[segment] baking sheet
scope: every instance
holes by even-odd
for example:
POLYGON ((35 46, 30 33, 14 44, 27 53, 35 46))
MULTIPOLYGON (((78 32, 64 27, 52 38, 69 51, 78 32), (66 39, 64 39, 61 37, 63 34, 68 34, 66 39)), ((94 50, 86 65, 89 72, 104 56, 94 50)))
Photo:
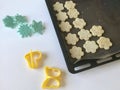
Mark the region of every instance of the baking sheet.
MULTIPOLYGON (((103 58, 106 58, 110 56, 120 52, 120 34, 119 36, 120 30, 120 1, 118 0, 74 0, 72 1, 76 3, 76 8, 80 13, 80 14, 79 18, 83 18, 87 23, 87 26, 86 24, 85 29, 89 30, 93 25, 101 25, 105 31, 104 35, 103 36, 110 38, 113 44, 113 45, 109 50, 99 49, 98 49, 96 53, 92 54, 93 53, 85 54, 82 58, 82 60, 78 63, 87 62, 93 62, 90 60, 95 60, 103 58)), ((65 55, 65 61, 66 59, 68 64, 69 63, 68 67, 72 67, 72 66, 76 61, 76 60, 72 58, 69 52, 69 50, 72 46, 67 44, 65 38, 65 37, 67 34, 68 33, 61 32, 60 28, 58 26, 60 22, 58 21, 56 17, 56 13, 53 9, 53 4, 58 1, 64 3, 68 0, 46 0, 48 8, 50 12, 52 20, 56 30, 59 41, 60 41, 61 47, 63 51, 64 57, 65 55)), ((73 28, 72 27, 71 33, 77 33, 78 31, 77 29, 73 28)), ((76 46, 82 46, 84 42, 85 41, 81 42, 82 41, 78 42, 76 46)), ((95 37, 93 38, 89 39, 91 40, 96 40, 99 38, 95 37)), ((72 20, 71 18, 70 20, 68 19, 69 22, 72 23, 74 19, 72 20)), ((83 48, 84 52, 86 51, 83 48)))

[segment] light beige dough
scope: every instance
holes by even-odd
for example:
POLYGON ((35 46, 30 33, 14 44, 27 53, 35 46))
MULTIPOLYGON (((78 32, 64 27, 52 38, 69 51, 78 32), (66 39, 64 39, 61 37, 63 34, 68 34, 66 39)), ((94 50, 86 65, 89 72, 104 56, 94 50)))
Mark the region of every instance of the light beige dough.
POLYGON ((76 34, 68 33, 66 37, 65 38, 67 42, 67 44, 72 45, 76 45, 76 44, 79 40, 76 34))
POLYGON ((82 59, 81 58, 84 54, 84 52, 83 52, 81 47, 74 46, 70 49, 71 57, 76 59, 78 60, 82 59))
POLYGON ((88 30, 82 29, 78 32, 78 34, 80 39, 83 40, 89 40, 89 39, 92 35, 91 34, 88 30))
POLYGON ((56 14, 57 20, 62 21, 66 21, 64 20, 68 19, 68 17, 66 13, 67 12, 61 12, 63 11, 60 12, 56 14))
POLYGON ((84 19, 80 18, 76 18, 74 22, 73 20, 73 24, 75 28, 83 29, 86 25, 86 21, 85 23, 84 19))
POLYGON ((109 38, 104 37, 100 37, 97 41, 98 44, 100 48, 104 48, 105 50, 109 50, 112 45, 112 43, 109 38))
POLYGON ((65 8, 69 10, 70 9, 71 9, 75 8, 76 4, 71 0, 70 1, 66 1, 64 7, 65 5, 65 8))
POLYGON ((72 27, 69 22, 65 21, 67 22, 61 22, 59 25, 59 26, 61 29, 61 31, 66 32, 70 32, 70 31, 72 27))
POLYGON ((90 32, 91 32, 93 36, 98 36, 98 37, 102 36, 103 32, 104 34, 104 29, 103 31, 102 26, 99 26, 93 25, 91 29, 90 28, 90 32))
POLYGON ((95 53, 98 48, 98 46, 95 41, 86 41, 84 45, 83 46, 85 49, 87 53, 95 53))
POLYGON ((53 5, 53 7, 55 11, 60 12, 60 11, 64 10, 64 8, 63 3, 57 2, 53 5))
POLYGON ((69 18, 77 18, 79 15, 80 14, 77 9, 70 9, 67 14, 68 14, 69 18))

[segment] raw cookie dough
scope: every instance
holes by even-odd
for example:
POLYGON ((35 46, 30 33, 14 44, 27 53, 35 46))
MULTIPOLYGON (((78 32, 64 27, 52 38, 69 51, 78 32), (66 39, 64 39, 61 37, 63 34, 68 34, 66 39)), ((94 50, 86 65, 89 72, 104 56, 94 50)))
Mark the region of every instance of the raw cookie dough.
POLYGON ((68 12, 69 19, 70 18, 77 18, 79 14, 78 10, 76 9, 70 9, 68 12))
POLYGON ((65 32, 69 32, 72 27, 69 22, 65 21, 67 22, 61 22, 59 25, 59 26, 61 29, 61 31, 65 32))
POLYGON ((60 11, 64 10, 64 7, 62 3, 58 2, 56 2, 53 6, 53 7, 55 11, 60 12, 60 11))
POLYGON ((84 45, 83 46, 85 49, 87 53, 95 53, 98 48, 98 46, 95 41, 86 41, 84 45))
POLYGON ((56 14, 57 20, 62 21, 66 21, 64 20, 68 19, 68 17, 66 13, 67 12, 61 12, 63 11, 60 12, 56 14))
POLYGON ((84 52, 83 52, 81 47, 74 46, 70 49, 71 57, 74 58, 75 58, 79 60, 80 58, 81 60, 81 58, 84 54, 84 52))
POLYGON ((65 38, 68 44, 71 45, 76 45, 76 44, 79 40, 76 34, 68 33, 66 37, 65 38))
POLYGON ((89 39, 92 35, 91 34, 88 30, 82 29, 78 32, 78 34, 80 39, 83 40, 89 40, 89 39))
POLYGON ((102 36, 103 32, 104 34, 104 29, 103 31, 102 26, 99 26, 93 25, 91 29, 90 28, 90 32, 91 32, 93 36, 98 36, 98 37, 102 36))
POLYGON ((70 9, 76 8, 75 7, 76 5, 73 1, 69 0, 71 1, 66 1, 65 4, 65 8, 69 10, 70 9))
POLYGON ((84 27, 85 25, 86 27, 86 21, 85 23, 84 19, 80 18, 76 18, 74 22, 73 20, 73 24, 75 28, 83 29, 84 27))
POLYGON ((98 44, 100 48, 105 48, 103 49, 108 50, 112 45, 112 43, 109 38, 104 37, 100 37, 97 41, 98 44))

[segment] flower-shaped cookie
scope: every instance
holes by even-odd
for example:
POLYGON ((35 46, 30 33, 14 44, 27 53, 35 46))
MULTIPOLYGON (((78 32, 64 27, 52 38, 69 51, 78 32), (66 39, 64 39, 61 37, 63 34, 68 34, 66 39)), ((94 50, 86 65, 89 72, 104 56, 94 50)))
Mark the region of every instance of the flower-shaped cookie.
POLYGON ((59 12, 63 10, 64 8, 63 4, 59 2, 56 2, 53 6, 54 10, 59 12))
POLYGON ((108 50, 112 45, 112 43, 109 38, 104 37, 100 37, 97 41, 98 44, 100 48, 105 48, 103 49, 108 50))
POLYGON ((90 28, 90 32, 91 32, 93 36, 98 36, 98 37, 102 36, 103 32, 104 34, 104 29, 103 31, 102 26, 99 26, 93 25, 91 29, 90 28))
POLYGON ((66 39, 68 44, 71 45, 76 45, 76 44, 79 40, 76 34, 68 33, 66 37, 64 38, 66 39))
POLYGON ((84 54, 84 52, 83 52, 81 47, 74 46, 70 49, 71 57, 74 58, 75 58, 79 60, 80 58, 81 60, 81 58, 84 54))
POLYGON ((86 41, 84 45, 83 46, 88 54, 89 53, 92 52, 90 53, 95 53, 98 48, 98 46, 95 41, 86 41))
POLYGON ((65 8, 69 9, 67 10, 75 8, 76 4, 72 1, 66 1, 65 4, 65 8))
POLYGON ((66 13, 67 12, 61 12, 63 11, 60 12, 56 14, 57 20, 62 21, 66 21, 64 20, 68 19, 68 17, 66 13))
POLYGON ((82 29, 78 32, 78 34, 80 39, 83 40, 89 40, 89 39, 92 35, 91 34, 88 30, 82 29))
POLYGON ((72 27, 69 22, 65 21, 67 22, 61 22, 59 26, 61 29, 61 31, 65 32, 69 32, 72 27))
POLYGON ((73 20, 73 24, 75 28, 83 29, 86 24, 87 23, 83 20, 85 19, 80 18, 76 18, 74 22, 73 20))
POLYGON ((76 10, 78 9, 70 9, 68 12, 69 18, 77 18, 79 14, 80 13, 76 10))

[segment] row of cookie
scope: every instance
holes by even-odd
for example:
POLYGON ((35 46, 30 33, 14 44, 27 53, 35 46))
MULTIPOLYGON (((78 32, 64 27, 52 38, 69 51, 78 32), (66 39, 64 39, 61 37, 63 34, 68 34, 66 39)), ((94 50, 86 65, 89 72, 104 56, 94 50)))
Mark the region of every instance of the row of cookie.
MULTIPOLYGON (((63 21, 59 24, 59 28, 60 27, 62 32, 70 32, 72 28, 72 25, 67 21, 63 21)), ((84 28, 85 25, 86 27, 86 22, 81 18, 76 18, 73 22, 74 28, 76 28, 80 29, 84 28)))
MULTIPOLYGON (((98 41, 97 42, 99 45, 99 47, 98 46, 95 41, 86 41, 84 45, 83 46, 86 52, 89 53, 95 53, 97 49, 100 47, 101 48, 107 49, 106 50, 110 48, 111 45, 112 47, 112 44, 109 39, 109 38, 104 37, 100 37, 98 41), (109 46, 108 47, 108 45, 109 45, 109 46)), ((73 47, 69 50, 72 58, 74 58, 78 60, 80 60, 83 55, 84 57, 84 53, 81 47, 73 46, 71 46, 73 47)))
MULTIPOLYGON (((101 48, 102 49, 108 50, 112 45, 112 44, 109 38, 103 37, 104 36, 100 37, 97 41, 98 42, 87 40, 89 41, 86 41, 83 45, 84 50, 85 48, 86 53, 94 53, 98 50, 97 49, 101 48)), ((77 34, 68 33, 68 34, 65 38, 68 44, 76 45, 76 44, 79 40, 76 35, 77 34)), ((71 53, 71 48, 70 51, 72 57, 74 53, 72 51, 71 53)), ((81 50, 79 53, 78 51, 79 56, 81 56, 80 52, 81 54, 81 50)), ((74 48, 73 47, 73 49, 74 49, 74 48)), ((82 48, 81 47, 81 49, 82 49, 82 48)), ((82 52, 83 52, 83 51, 82 50, 82 52)), ((77 56, 76 55, 76 57, 77 57, 77 56)))
POLYGON ((58 12, 62 11, 63 9, 64 11, 64 7, 68 10, 75 9, 76 4, 72 1, 70 0, 71 1, 66 1, 65 4, 66 5, 62 5, 64 4, 57 1, 53 6, 54 10, 58 12))
MULTIPOLYGON (((89 30, 81 29, 80 30, 78 33, 79 37, 81 40, 86 40, 84 41, 89 40, 89 38, 93 37, 91 36, 95 36, 99 37, 103 35, 104 31, 102 28, 102 26, 99 26, 93 25, 91 29, 90 28, 90 32, 89 30)), ((73 27, 67 22, 63 22, 58 26, 61 27, 61 30, 64 31, 70 32, 70 29, 73 27)), ((73 43, 72 45, 74 45, 73 43)), ((82 25, 83 25, 83 24, 82 23, 82 25)), ((79 26, 80 26, 80 25, 79 24, 79 26)))
MULTIPOLYGON (((104 31, 102 28, 102 26, 97 26, 93 25, 91 29, 90 28, 90 32, 89 30, 81 29, 78 33, 78 37, 79 35, 80 40, 85 40, 86 41, 90 39, 88 38, 91 38, 93 36, 101 37, 103 35, 104 31)), ((69 37, 70 38, 74 39, 74 41, 73 43, 71 39, 68 44, 75 45, 78 41, 77 35, 75 34, 76 35, 73 34, 69 35, 69 33, 66 37, 66 39, 67 41, 69 37), (70 43, 70 41, 71 41, 71 42, 70 43)))

